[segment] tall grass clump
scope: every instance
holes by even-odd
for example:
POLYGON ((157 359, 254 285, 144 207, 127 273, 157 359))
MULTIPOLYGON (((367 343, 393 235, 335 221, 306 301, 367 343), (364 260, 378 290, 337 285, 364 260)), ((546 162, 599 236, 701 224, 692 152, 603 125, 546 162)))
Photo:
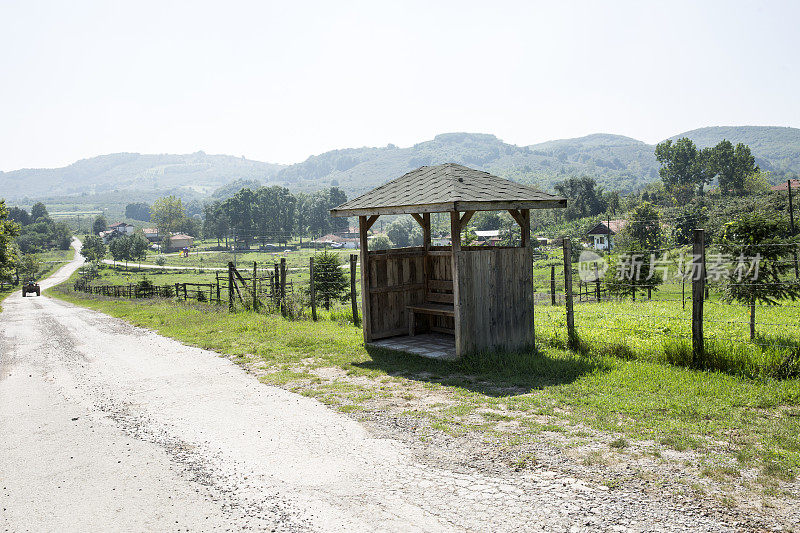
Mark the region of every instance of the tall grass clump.
POLYGON ((766 346, 736 342, 713 340, 706 341, 702 360, 694 360, 691 342, 684 340, 666 341, 663 346, 662 362, 676 366, 709 371, 717 371, 737 376, 755 379, 759 378, 788 379, 800 377, 800 342, 788 339, 770 339, 772 345, 766 346))

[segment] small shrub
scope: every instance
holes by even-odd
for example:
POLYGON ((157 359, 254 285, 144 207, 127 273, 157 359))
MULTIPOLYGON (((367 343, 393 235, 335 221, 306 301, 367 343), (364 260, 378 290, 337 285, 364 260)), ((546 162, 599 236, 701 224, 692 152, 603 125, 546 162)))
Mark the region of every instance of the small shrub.
POLYGON ((165 257, 162 255, 158 255, 155 260, 155 263, 160 266, 164 266, 165 265, 167 261, 165 257))

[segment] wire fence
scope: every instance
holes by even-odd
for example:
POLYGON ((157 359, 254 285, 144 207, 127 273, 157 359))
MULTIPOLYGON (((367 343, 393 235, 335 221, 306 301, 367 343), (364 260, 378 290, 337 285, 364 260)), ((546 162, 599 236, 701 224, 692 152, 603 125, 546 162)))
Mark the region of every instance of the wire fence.
POLYGON ((559 258, 552 248, 546 260, 535 263, 534 276, 537 335, 549 342, 589 352, 596 347, 601 351, 657 359, 692 367, 726 371, 753 376, 784 377, 800 375, 800 281, 795 262, 800 244, 785 243, 732 246, 705 245, 702 230, 696 230, 692 246, 642 250, 613 250, 613 257, 596 255, 597 260, 572 262, 570 242, 566 239, 559 258), (644 263, 637 269, 622 260, 626 257, 639 257, 644 263))
MULTIPOLYGON (((316 264, 314 257, 309 259, 309 267, 288 269, 285 257, 271 265, 254 262, 251 268, 237 267, 230 261, 224 271, 212 270, 207 275, 214 274, 210 282, 178 281, 165 284, 154 283, 148 276, 136 283, 112 284, 90 279, 87 275, 80 276, 73 285, 73 290, 99 296, 118 298, 165 298, 226 306, 230 311, 245 310, 261 312, 279 312, 285 316, 295 318, 308 317, 317 320, 319 310, 324 310, 333 316, 345 318, 359 325, 360 294, 359 289, 359 267, 356 255, 351 254, 347 264, 341 265, 329 255, 324 262, 316 264)), ((206 274, 202 269, 197 269, 197 274, 206 274)), ((151 276, 159 272, 148 272, 151 276)))

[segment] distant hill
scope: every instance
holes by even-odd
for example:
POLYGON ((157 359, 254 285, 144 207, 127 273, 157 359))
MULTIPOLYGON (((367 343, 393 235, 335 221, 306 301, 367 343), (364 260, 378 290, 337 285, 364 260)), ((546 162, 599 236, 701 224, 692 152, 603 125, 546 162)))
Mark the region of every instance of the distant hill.
MULTIPOLYGON (((594 134, 579 138, 556 140, 528 146, 509 145, 491 134, 467 133, 446 133, 407 148, 394 146, 353 148, 329 151, 288 167, 223 155, 208 155, 202 152, 184 155, 113 154, 80 161, 62 169, 24 170, 0 173, 0 198, 81 197, 125 199, 135 195, 145 201, 167 193, 198 199, 229 196, 245 185, 284 185, 295 191, 312 191, 331 186, 340 186, 352 197, 420 166, 454 162, 485 170, 513 180, 551 190, 555 182, 574 176, 591 176, 606 188, 630 191, 659 179, 653 146, 632 138, 609 134, 594 134)), ((712 146, 723 139, 749 144, 761 169, 772 171, 775 182, 800 174, 800 128, 742 126, 701 128, 676 135, 672 139, 688 136, 701 146, 712 146)))
POLYGON ((581 138, 548 142, 537 145, 523 147, 505 143, 493 135, 469 133, 447 133, 408 148, 387 147, 338 150, 311 157, 304 162, 289 166, 277 173, 275 180, 294 188, 311 189, 337 184, 355 195, 420 166, 454 162, 488 171, 507 178, 551 189, 553 183, 570 176, 591 175, 609 187, 632 189, 657 177, 657 165, 653 156, 653 147, 637 140, 615 135, 597 134, 581 138))
MULTIPOLYGON (((528 146, 520 146, 504 143, 492 134, 447 133, 408 148, 398 148, 393 145, 381 148, 359 148, 333 151, 311 157, 304 162, 289 166, 277 173, 275 180, 295 189, 316 189, 324 186, 339 185, 350 194, 358 194, 419 166, 455 162, 485 170, 510 179, 548 189, 556 182, 572 176, 592 176, 605 188, 630 191, 658 179, 658 164, 654 156, 655 146, 628 137, 609 134, 595 134, 579 138, 556 140, 528 146)), ((674 138, 688 136, 704 147, 725 139, 750 145, 760 167, 773 172, 773 182, 800 173, 800 128, 748 127, 706 128, 678 134, 674 138)))
POLYGON ((132 153, 111 154, 78 161, 64 168, 52 169, 25 169, 9 172, 0 172, 0 196, 11 199, 26 197, 32 198, 86 194, 94 195, 119 191, 139 191, 145 194, 156 191, 168 191, 189 196, 206 194, 236 179, 267 181, 284 166, 225 155, 208 155, 201 151, 192 154, 178 155, 165 154, 155 155, 132 153))

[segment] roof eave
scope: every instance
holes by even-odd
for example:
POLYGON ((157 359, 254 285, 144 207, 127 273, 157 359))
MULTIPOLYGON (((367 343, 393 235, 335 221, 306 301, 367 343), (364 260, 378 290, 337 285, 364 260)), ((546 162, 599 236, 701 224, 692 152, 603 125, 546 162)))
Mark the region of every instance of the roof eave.
POLYGON ((347 204, 330 210, 331 216, 338 217, 361 216, 445 212, 486 211, 491 211, 515 209, 537 209, 566 208, 567 203, 566 199, 555 197, 551 199, 533 200, 485 201, 460 201, 429 204, 405 205, 362 208, 351 208, 343 207, 347 204))

